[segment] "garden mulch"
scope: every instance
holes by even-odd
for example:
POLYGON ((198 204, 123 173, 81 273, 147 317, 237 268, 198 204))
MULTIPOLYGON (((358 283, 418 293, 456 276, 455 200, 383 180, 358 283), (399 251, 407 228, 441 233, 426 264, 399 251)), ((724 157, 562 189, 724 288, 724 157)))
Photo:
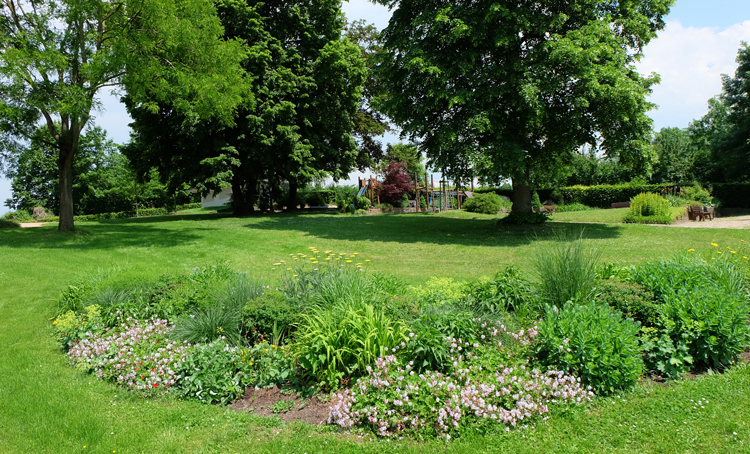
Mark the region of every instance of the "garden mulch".
POLYGON ((241 398, 233 403, 230 408, 242 412, 250 412, 255 415, 262 416, 271 416, 276 415, 286 423, 301 421, 314 425, 324 425, 328 419, 330 403, 321 399, 328 397, 320 394, 307 398, 300 397, 296 394, 284 395, 278 387, 263 389, 256 389, 250 386, 241 398), (293 405, 289 411, 282 413, 274 413, 271 408, 280 400, 292 401, 293 405))

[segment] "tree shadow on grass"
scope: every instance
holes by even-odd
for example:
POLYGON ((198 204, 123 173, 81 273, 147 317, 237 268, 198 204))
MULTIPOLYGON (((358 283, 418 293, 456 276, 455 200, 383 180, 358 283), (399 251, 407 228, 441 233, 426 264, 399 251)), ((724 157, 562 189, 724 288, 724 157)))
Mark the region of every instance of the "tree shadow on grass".
POLYGON ((149 223, 145 223, 139 219, 134 222, 122 222, 128 220, 105 220, 77 225, 76 231, 68 232, 57 232, 57 225, 34 228, 6 229, 0 232, 0 246, 15 248, 48 249, 68 249, 81 251, 110 249, 132 247, 155 247, 166 248, 179 246, 202 238, 194 232, 200 231, 215 230, 210 228, 200 227, 194 227, 187 229, 177 229, 161 228, 149 223))
POLYGON ((518 226, 497 224, 496 219, 463 219, 419 213, 421 214, 400 214, 369 216, 321 216, 311 217, 289 214, 278 214, 260 218, 244 226, 250 229, 289 231, 299 231, 315 237, 333 240, 410 243, 425 243, 450 245, 483 246, 516 246, 527 245, 537 240, 573 240, 579 238, 582 232, 583 239, 613 239, 621 236, 621 226, 602 224, 553 223, 530 226, 518 226))

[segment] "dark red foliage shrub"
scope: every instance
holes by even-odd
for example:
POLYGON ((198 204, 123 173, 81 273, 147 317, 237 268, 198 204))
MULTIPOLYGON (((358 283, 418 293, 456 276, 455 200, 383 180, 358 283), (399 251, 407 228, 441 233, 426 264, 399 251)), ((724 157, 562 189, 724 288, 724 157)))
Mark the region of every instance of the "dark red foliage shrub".
POLYGON ((404 194, 414 190, 410 175, 406 169, 406 163, 391 161, 386 167, 384 171, 384 179, 379 188, 379 193, 381 200, 387 203, 394 204, 402 199, 404 194))

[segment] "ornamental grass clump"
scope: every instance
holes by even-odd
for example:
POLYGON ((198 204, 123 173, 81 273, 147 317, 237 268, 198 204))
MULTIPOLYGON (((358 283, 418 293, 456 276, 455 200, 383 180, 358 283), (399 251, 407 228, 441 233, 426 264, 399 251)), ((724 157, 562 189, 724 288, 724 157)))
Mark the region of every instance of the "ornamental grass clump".
POLYGON ((374 366, 367 368, 367 376, 360 378, 352 388, 334 394, 334 403, 330 410, 328 422, 345 428, 365 426, 381 437, 395 437, 405 435, 451 439, 466 433, 489 432, 501 425, 508 430, 512 427, 524 425, 549 412, 549 405, 568 402, 579 403, 591 397, 591 392, 583 387, 577 378, 558 371, 543 371, 532 368, 518 351, 507 347, 497 338, 502 334, 510 335, 520 345, 528 346, 536 335, 535 329, 512 333, 505 332, 501 324, 489 325, 485 323, 481 342, 470 343, 459 339, 450 338, 450 358, 454 367, 449 373, 428 371, 416 373, 411 362, 400 365, 395 354, 379 357, 374 366))
POLYGON ((657 194, 651 193, 642 193, 637 195, 630 200, 630 211, 623 221, 626 223, 643 223, 666 224, 671 224, 673 220, 671 214, 670 202, 657 194))
POLYGON ((77 368, 92 372, 100 379, 112 381, 121 386, 146 393, 166 393, 176 382, 176 365, 183 360, 190 345, 185 342, 176 342, 169 340, 168 335, 173 327, 167 320, 153 319, 146 321, 127 319, 122 325, 113 329, 106 329, 72 344, 68 354, 70 363, 77 368))
POLYGON ((598 263, 602 254, 601 250, 585 245, 582 232, 577 238, 556 237, 552 247, 538 248, 533 260, 533 264, 537 280, 536 285, 540 299, 548 304, 561 306, 568 301, 586 301, 592 296, 595 290, 598 273, 598 263))

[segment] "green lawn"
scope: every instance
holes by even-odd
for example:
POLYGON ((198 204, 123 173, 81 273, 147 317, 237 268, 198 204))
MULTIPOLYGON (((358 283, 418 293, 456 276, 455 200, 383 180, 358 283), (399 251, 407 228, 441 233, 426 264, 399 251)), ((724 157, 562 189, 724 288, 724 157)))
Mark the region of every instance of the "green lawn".
POLYGON ((145 400, 68 367, 65 358, 50 334, 53 310, 61 290, 78 276, 114 266, 131 275, 152 276, 167 272, 181 272, 215 261, 228 261, 236 269, 272 280, 274 262, 312 246, 339 252, 359 252, 361 257, 370 259, 368 270, 397 275, 412 284, 421 284, 433 275, 466 279, 489 276, 511 262, 528 271, 532 255, 549 247, 555 232, 582 233, 591 244, 601 248, 604 260, 626 264, 652 259, 684 249, 711 250, 711 242, 735 247, 750 239, 747 230, 681 229, 638 225, 577 223, 602 219, 615 209, 558 214, 568 222, 552 222, 536 228, 497 226, 493 217, 466 213, 420 214, 351 217, 327 214, 272 215, 237 219, 214 214, 204 214, 78 223, 78 232, 61 234, 52 227, 0 230, 0 377, 0 453, 93 452, 109 453, 232 452, 569 452, 747 452, 750 433, 750 369, 743 367, 724 374, 662 386, 644 385, 618 399, 598 400, 588 407, 554 417, 532 429, 462 440, 448 444, 432 441, 375 442, 299 424, 286 425, 209 406, 168 399, 145 400), (697 399, 708 399, 703 408, 692 409, 697 399))

